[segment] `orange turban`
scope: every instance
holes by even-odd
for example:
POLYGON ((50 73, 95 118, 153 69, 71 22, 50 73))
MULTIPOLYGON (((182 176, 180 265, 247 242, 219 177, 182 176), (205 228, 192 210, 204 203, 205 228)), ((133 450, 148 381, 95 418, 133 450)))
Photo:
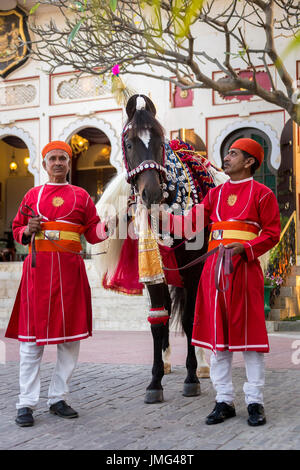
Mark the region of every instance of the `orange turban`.
POLYGON ((46 154, 51 151, 54 150, 62 150, 68 154, 71 159, 72 155, 72 150, 70 146, 65 142, 63 141, 52 141, 45 146, 42 151, 42 157, 45 158, 46 154))
POLYGON ((245 151, 258 160, 259 164, 260 167, 262 163, 264 158, 264 151, 262 147, 259 143, 252 139, 248 138, 242 138, 237 140, 231 145, 230 149, 237 149, 245 151))

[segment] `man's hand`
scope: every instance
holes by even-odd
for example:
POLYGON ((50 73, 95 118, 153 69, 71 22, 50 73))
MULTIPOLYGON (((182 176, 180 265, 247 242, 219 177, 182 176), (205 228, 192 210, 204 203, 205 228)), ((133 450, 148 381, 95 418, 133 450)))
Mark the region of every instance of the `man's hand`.
POLYGON ((41 231, 41 227, 40 223, 42 219, 42 217, 34 217, 29 219, 28 224, 24 232, 24 235, 28 237, 29 237, 34 233, 40 232, 41 231))
POLYGON ((243 244, 242 243, 234 242, 235 243, 231 243, 225 246, 225 249, 229 249, 232 248, 233 250, 233 255, 239 254, 242 255, 245 253, 245 248, 243 244))

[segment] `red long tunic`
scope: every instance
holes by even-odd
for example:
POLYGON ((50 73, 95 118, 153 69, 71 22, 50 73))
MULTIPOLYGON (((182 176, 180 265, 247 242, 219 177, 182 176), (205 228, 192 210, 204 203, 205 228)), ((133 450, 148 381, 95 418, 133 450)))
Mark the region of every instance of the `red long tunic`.
MULTIPOLYGON (((219 350, 269 352, 269 346, 264 317, 264 288, 263 275, 258 258, 278 243, 280 236, 280 221, 278 204, 275 195, 270 189, 250 178, 237 182, 229 181, 215 188, 211 189, 203 201, 204 209, 204 225, 211 223, 223 221, 241 221, 252 224, 260 229, 260 234, 252 240, 244 242, 246 259, 239 255, 233 256, 234 272, 228 277, 229 283, 229 289, 223 293, 217 290, 215 284, 215 270, 217 254, 212 255, 205 262, 199 284, 196 302, 192 344, 198 346, 210 349, 214 351, 219 350)), ((176 231, 176 225, 180 226, 180 216, 170 216, 171 222, 171 229, 176 231)), ((222 266, 220 273, 220 286, 223 290, 225 284, 222 266)), ((194 219, 195 208, 185 217, 194 219)))
MULTIPOLYGON (((55 251, 36 251, 36 267, 31 268, 31 253, 27 256, 24 262, 21 281, 6 334, 7 337, 14 338, 23 341, 35 342, 39 345, 59 343, 80 340, 92 335, 92 314, 90 289, 83 259, 79 254, 59 250, 55 251)), ((35 187, 25 195, 20 208, 27 204, 37 213, 43 217, 41 224, 53 221, 60 222, 62 226, 80 225, 88 242, 94 244, 105 239, 105 225, 101 223, 89 194, 84 189, 68 184, 53 184, 49 183, 43 186, 35 187)), ((28 222, 28 217, 21 214, 20 209, 13 223, 13 234, 16 241, 22 244, 22 236, 28 222)))

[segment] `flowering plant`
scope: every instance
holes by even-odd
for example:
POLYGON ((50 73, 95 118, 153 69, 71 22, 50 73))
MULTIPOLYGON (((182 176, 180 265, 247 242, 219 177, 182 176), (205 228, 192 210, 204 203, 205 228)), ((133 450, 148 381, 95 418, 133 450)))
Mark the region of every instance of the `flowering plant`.
POLYGON ((268 271, 265 275, 264 280, 264 285, 266 286, 270 286, 274 288, 281 286, 283 282, 283 280, 281 276, 272 274, 272 276, 268 271))
POLYGON ((111 70, 113 75, 115 76, 119 76, 120 72, 120 68, 119 64, 117 64, 113 66, 111 70))

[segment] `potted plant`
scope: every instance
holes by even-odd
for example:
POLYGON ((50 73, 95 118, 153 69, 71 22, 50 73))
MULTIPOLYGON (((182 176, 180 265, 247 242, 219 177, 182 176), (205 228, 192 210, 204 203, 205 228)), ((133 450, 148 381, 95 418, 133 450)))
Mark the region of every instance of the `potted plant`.
POLYGON ((269 274, 271 273, 267 272, 264 277, 264 306, 265 316, 266 320, 269 316, 270 310, 271 310, 270 303, 271 292, 275 289, 279 289, 283 282, 282 276, 274 274, 269 274))

